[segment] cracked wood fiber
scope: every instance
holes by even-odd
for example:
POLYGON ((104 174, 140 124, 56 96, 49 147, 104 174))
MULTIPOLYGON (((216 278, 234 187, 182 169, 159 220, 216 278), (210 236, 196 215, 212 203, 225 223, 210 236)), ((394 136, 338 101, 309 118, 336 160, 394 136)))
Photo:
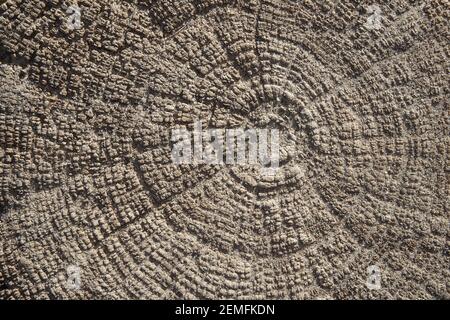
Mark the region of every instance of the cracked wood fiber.
POLYGON ((449 6, 446 0, 420 1, 378 1, 383 17, 380 30, 366 29, 369 1, 210 0, 80 1, 82 27, 71 31, 65 24, 69 2, 34 0, 0 1, 0 299, 71 298, 80 299, 103 298, 281 298, 292 299, 315 298, 351 299, 356 298, 449 299, 449 216, 448 212, 449 84, 449 6), (170 129, 180 125, 191 125, 196 118, 211 128, 280 128, 281 159, 279 173, 270 180, 249 166, 175 165, 171 162, 170 129), (368 266, 378 266, 381 273, 381 289, 371 291, 366 284, 368 266), (66 286, 67 267, 79 266, 81 285, 76 291, 66 286))

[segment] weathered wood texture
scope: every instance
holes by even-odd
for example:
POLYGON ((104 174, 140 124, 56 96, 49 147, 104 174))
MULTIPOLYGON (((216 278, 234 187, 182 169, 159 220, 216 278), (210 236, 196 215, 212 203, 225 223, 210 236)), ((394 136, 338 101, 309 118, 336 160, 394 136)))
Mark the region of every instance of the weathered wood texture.
POLYGON ((0 4, 0 298, 422 298, 449 298, 449 217, 448 210, 449 88, 448 1, 378 1, 382 17, 380 29, 366 28, 371 1, 207 0, 157 0, 151 1, 79 0, 82 27, 72 30, 66 26, 68 1, 14 0, 0 4), (170 128, 189 123, 202 118, 209 127, 276 126, 283 129, 281 174, 270 180, 245 166, 173 165, 170 160, 170 128), (368 266, 379 266, 382 279, 380 290, 369 290, 366 284, 368 266), (77 291, 67 286, 67 267, 79 266, 81 286, 77 291))

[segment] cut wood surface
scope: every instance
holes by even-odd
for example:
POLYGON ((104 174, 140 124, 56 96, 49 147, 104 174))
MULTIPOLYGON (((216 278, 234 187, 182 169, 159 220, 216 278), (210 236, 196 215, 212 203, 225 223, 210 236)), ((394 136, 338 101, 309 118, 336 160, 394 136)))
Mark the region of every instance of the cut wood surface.
POLYGON ((185 0, 80 0, 76 1, 8 0, 0 3, 0 299, 450 299, 449 218, 449 1, 395 1, 185 0), (280 169, 269 178, 250 165, 174 164, 171 160, 171 129, 191 125, 198 119, 205 128, 277 128, 280 132, 280 169))

